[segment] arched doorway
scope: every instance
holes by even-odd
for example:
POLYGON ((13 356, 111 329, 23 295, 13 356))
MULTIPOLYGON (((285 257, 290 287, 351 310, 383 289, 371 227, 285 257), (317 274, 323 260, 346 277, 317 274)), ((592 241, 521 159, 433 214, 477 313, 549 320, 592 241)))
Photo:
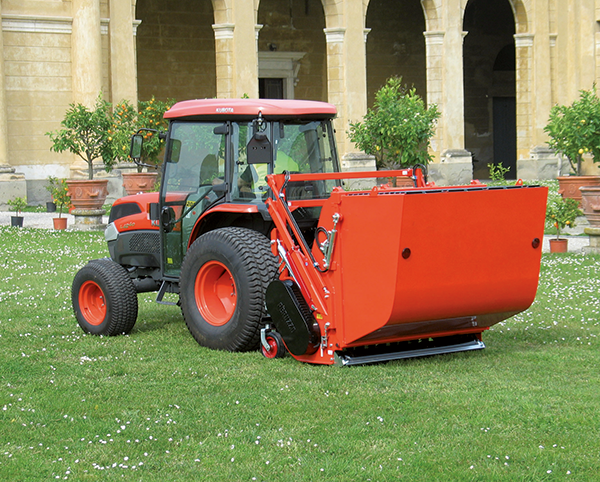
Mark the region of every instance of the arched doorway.
POLYGON ((489 178, 488 164, 501 164, 509 170, 505 178, 516 179, 516 106, 515 45, 514 40, 515 22, 512 10, 508 0, 469 0, 465 12, 463 29, 467 34, 464 40, 464 84, 465 148, 473 154, 473 178, 489 178))
POLYGON ((367 102, 369 106, 373 104, 375 93, 386 81, 390 76, 401 76, 404 84, 415 87, 419 95, 426 101, 427 86, 426 81, 426 56, 424 32, 426 27, 422 6, 418 0, 371 0, 367 9, 366 25, 369 30, 366 44, 367 60, 367 102))
POLYGON ((212 27, 214 20, 212 1, 179 0, 175 2, 168 2, 164 0, 137 0, 136 18, 142 21, 137 30, 137 58, 138 96, 140 100, 146 100, 154 96, 161 101, 170 98, 181 100, 197 98, 210 98, 216 96, 216 70, 214 33, 212 27))
POLYGON ((262 27, 259 33, 258 47, 259 69, 259 96, 265 98, 292 98, 327 101, 326 45, 324 32, 325 20, 321 0, 291 0, 283 2, 279 0, 261 0, 258 13, 258 22, 262 27))

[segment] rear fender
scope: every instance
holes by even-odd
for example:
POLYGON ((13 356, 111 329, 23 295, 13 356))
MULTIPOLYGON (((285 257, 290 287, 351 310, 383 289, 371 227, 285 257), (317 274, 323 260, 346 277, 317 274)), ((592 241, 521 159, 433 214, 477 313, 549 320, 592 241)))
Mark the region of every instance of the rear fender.
POLYGON ((188 242, 188 249, 196 239, 207 232, 223 227, 243 227, 257 231, 267 235, 272 227, 272 223, 264 218, 260 211, 258 206, 254 204, 227 204, 223 203, 215 206, 209 209, 199 217, 190 234, 188 242))

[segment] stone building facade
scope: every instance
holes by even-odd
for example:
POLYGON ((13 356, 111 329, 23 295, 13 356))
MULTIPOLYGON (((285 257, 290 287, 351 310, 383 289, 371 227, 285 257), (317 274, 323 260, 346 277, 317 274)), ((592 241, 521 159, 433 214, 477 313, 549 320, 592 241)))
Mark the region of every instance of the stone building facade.
POLYGON ((391 76, 400 76, 430 103, 436 103, 442 114, 432 144, 432 173, 439 183, 457 183, 488 176, 487 164, 500 162, 511 168, 511 177, 550 178, 559 174, 560 161, 546 148, 544 129, 552 104, 573 102, 580 89, 590 89, 600 76, 600 0, 0 0, 2 27, 0 47, 0 197, 7 197, 50 176, 69 177, 78 167, 73 155, 52 153, 46 132, 57 128, 70 102, 92 104, 100 91, 110 102, 146 100, 151 97, 183 99, 213 97, 284 97, 331 101, 340 111, 336 123, 339 148, 346 168, 365 165, 365 160, 346 137, 349 122, 360 120, 373 101, 375 91, 391 76))

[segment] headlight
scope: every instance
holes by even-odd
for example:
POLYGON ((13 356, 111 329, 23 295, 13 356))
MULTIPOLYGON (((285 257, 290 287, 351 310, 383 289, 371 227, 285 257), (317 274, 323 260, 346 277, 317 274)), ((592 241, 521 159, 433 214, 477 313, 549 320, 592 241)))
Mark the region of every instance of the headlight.
POLYGON ((113 221, 107 225, 107 227, 105 231, 105 240, 108 242, 116 240, 119 234, 113 221))

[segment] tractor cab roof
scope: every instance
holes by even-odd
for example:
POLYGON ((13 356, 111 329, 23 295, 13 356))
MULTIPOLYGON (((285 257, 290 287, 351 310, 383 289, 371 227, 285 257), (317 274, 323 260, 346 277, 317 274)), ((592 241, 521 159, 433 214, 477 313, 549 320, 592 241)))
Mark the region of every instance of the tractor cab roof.
POLYGON ((298 100, 262 99, 199 99, 179 102, 172 106, 164 115, 164 119, 173 119, 184 118, 188 120, 222 120, 251 119, 255 118, 261 113, 264 118, 275 118, 279 119, 292 118, 304 118, 308 119, 317 118, 333 118, 336 114, 336 107, 332 104, 316 101, 298 100))

